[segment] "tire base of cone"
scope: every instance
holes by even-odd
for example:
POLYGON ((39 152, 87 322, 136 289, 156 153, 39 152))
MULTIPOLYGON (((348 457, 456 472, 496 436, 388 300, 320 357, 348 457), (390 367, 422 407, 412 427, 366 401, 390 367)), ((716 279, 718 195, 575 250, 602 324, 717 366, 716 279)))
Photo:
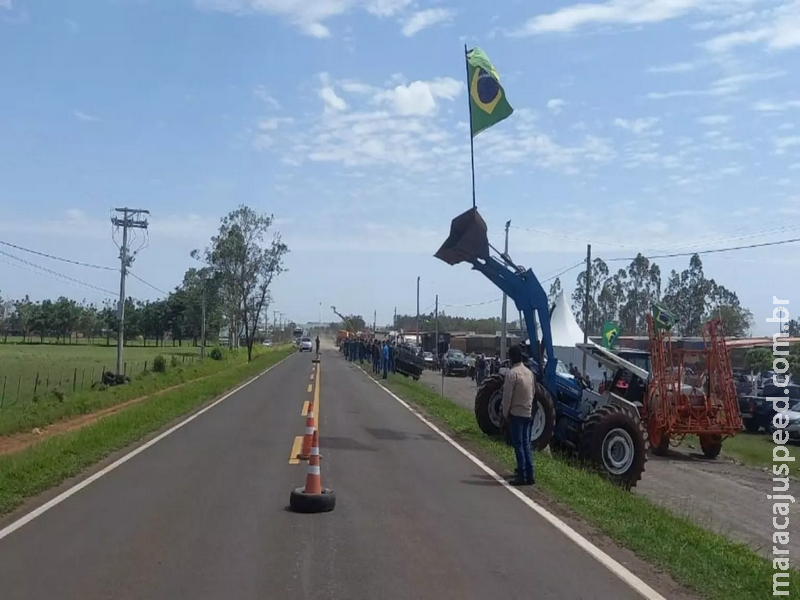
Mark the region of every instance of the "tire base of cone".
MULTIPOLYGON (((301 460, 305 461, 310 460, 310 455, 307 455, 300 453, 295 457, 299 460, 301 460)), ((324 457, 321 454, 317 456, 320 460, 324 457)))
POLYGON ((290 507, 293 512, 305 514, 314 514, 334 511, 336 503, 336 496, 332 489, 323 488, 322 494, 307 494, 304 487, 298 487, 293 490, 290 495, 290 507))

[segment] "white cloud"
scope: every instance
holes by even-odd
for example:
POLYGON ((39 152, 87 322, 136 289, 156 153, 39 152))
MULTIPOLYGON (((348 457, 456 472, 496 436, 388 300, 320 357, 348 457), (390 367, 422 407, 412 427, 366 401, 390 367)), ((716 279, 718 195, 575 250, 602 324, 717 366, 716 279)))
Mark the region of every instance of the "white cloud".
POLYGON ((641 134, 651 129, 654 125, 658 123, 659 118, 641 118, 632 120, 628 120, 620 118, 615 118, 614 125, 630 131, 636 134, 641 134))
POLYGON ((572 5, 549 14, 536 16, 529 20, 518 33, 522 35, 532 35, 557 32, 570 32, 587 25, 634 24, 656 23, 681 16, 698 6, 700 0, 611 0, 604 3, 585 3, 572 5))
POLYGON ((262 101, 269 106, 274 109, 280 109, 280 105, 278 101, 273 97, 263 85, 258 85, 253 91, 254 95, 262 101))
MULTIPOLYGON (((374 16, 380 18, 397 16, 412 4, 412 0, 194 0, 195 7, 201 10, 224 12, 240 15, 256 13, 264 13, 283 18, 309 36, 319 38, 331 37, 331 32, 325 23, 330 19, 347 13, 355 9, 361 9, 374 16)), ((430 9, 435 12, 443 9, 430 9)), ((419 29, 429 25, 422 24, 419 29)))
POLYGON ((405 21, 402 30, 403 35, 407 37, 411 37, 423 30, 439 23, 447 22, 453 19, 455 12, 449 9, 436 8, 419 11, 413 14, 405 21))
POLYGON ((776 138, 774 139, 774 143, 776 151, 776 154, 783 154, 790 148, 800 145, 800 136, 788 136, 790 137, 776 138))
POLYGON ((91 115, 81 111, 76 110, 72 113, 76 118, 82 121, 89 122, 96 122, 100 120, 98 117, 91 115))
POLYGON ((347 109, 347 104, 344 99, 338 96, 335 91, 330 82, 330 79, 327 73, 323 73, 319 76, 322 83, 322 88, 318 91, 319 97, 324 101, 326 111, 343 111, 347 109))
POLYGON ((555 114, 559 114, 562 112, 563 108, 566 104, 565 100, 559 99, 550 99, 547 103, 547 108, 555 114))
POLYGON ((293 119, 289 117, 285 117, 281 118, 272 118, 264 119, 258 122, 257 128, 262 131, 273 131, 278 129, 281 125, 286 124, 291 124, 293 121, 293 119))
POLYGON ((754 110, 761 112, 768 112, 772 113, 783 112, 790 109, 796 108, 800 108, 800 100, 791 100, 793 101, 778 102, 760 101, 753 105, 754 110))
POLYGON ((770 71, 766 72, 742 73, 718 79, 713 82, 710 87, 704 90, 681 90, 669 92, 651 92, 647 94, 647 98, 652 99, 666 99, 680 97, 721 96, 727 96, 739 92, 750 83, 769 80, 781 77, 786 74, 784 71, 770 71))
POLYGON ((719 125, 729 123, 733 118, 729 115, 708 115, 697 119, 697 122, 704 125, 719 125))
POLYGON ((366 3, 366 10, 371 14, 382 17, 392 17, 405 9, 411 4, 411 0, 372 0, 366 3))
POLYGON ((752 20, 757 21, 752 28, 726 33, 715 37, 707 41, 704 45, 707 50, 713 53, 728 53, 740 46, 762 43, 771 50, 777 51, 800 47, 800 3, 795 0, 783 3, 776 8, 752 14, 752 18, 732 24, 739 25, 752 20))
POLYGON ((436 113, 438 99, 453 100, 462 91, 463 83, 451 78, 440 78, 432 81, 415 81, 408 85, 398 85, 394 89, 382 91, 375 95, 375 101, 379 103, 389 103, 397 114, 404 115, 432 115, 436 113))
POLYGON ((676 63, 655 67, 651 67, 647 69, 647 73, 680 73, 693 71, 697 69, 699 65, 697 62, 682 62, 680 63, 676 63))
POLYGON ((13 6, 12 5, 12 0, 0 0, 0 8, 3 8, 8 10, 12 10, 13 6))

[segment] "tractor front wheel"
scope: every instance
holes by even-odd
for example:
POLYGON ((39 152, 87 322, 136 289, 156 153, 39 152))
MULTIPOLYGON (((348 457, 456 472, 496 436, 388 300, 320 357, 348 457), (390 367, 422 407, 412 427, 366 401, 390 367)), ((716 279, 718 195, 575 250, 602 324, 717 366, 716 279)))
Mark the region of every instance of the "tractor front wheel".
POLYGON ((486 379, 478 389, 476 396, 474 409, 477 423, 482 432, 487 435, 494 436, 501 435, 502 431, 502 390, 504 377, 499 375, 495 375, 486 379))
POLYGON ((699 436, 701 449, 705 457, 711 459, 717 458, 721 451, 722 447, 722 436, 715 434, 704 434, 699 436))
POLYGON ((589 415, 584 424, 580 442, 580 453, 583 459, 602 472, 612 482, 629 490, 640 480, 645 469, 649 447, 648 435, 641 422, 624 412, 617 405, 604 405, 589 415))

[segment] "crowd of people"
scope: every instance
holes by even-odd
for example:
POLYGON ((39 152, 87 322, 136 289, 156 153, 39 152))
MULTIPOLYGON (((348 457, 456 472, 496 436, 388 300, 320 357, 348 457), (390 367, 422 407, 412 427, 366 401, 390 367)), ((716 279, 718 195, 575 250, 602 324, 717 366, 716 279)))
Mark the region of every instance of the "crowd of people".
POLYGON ((387 338, 382 340, 372 337, 350 337, 343 340, 340 345, 340 350, 348 361, 357 361, 361 364, 371 361, 374 374, 379 375, 386 379, 389 373, 396 373, 396 359, 397 351, 395 342, 387 338))

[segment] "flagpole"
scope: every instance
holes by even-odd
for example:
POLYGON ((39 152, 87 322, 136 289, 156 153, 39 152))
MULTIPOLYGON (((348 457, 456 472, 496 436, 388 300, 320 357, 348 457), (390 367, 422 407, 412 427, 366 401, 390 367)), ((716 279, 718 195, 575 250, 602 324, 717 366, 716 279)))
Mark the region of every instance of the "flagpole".
POLYGON ((468 48, 466 43, 464 47, 465 55, 465 63, 467 75, 467 93, 469 112, 470 138, 471 175, 472 177, 472 199, 473 209, 476 209, 476 196, 475 175, 474 152, 474 140, 472 128, 472 104, 470 94, 469 67, 468 54, 468 48))

